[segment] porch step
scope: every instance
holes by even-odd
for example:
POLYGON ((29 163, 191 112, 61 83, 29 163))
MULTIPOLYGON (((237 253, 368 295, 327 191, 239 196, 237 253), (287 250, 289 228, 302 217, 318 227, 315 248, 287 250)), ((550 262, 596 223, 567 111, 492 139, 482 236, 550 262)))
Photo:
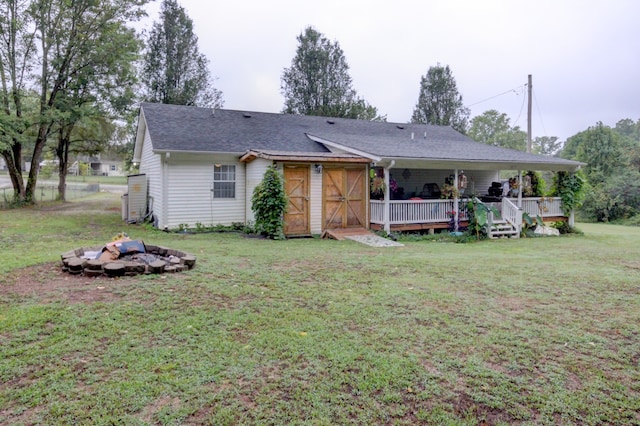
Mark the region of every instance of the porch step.
POLYGON ((511 224, 504 220, 495 220, 492 225, 490 231, 490 238, 505 237, 509 237, 514 236, 518 234, 518 232, 511 224))

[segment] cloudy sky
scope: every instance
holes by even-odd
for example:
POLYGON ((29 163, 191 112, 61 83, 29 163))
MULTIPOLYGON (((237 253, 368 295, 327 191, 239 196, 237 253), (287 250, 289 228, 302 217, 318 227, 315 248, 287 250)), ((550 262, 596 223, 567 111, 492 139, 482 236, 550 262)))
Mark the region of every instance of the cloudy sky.
MULTIPOLYGON (((390 1, 330 0, 316 1, 292 0, 246 0, 240 1, 178 0, 193 20, 201 51, 208 57, 217 88, 223 91, 225 108, 280 113, 284 103, 280 90, 280 79, 284 68, 290 66, 298 44, 296 38, 310 24, 329 39, 339 43, 349 64, 354 89, 391 122, 409 122, 418 95, 420 78, 435 64, 449 65, 472 118, 491 108, 506 113, 514 124, 527 131, 526 85, 528 73, 533 76, 533 136, 556 136, 563 140, 601 121, 612 126, 622 118, 640 119, 640 0, 400 0, 390 1)), ((158 16, 160 0, 149 8, 148 28, 158 16)))

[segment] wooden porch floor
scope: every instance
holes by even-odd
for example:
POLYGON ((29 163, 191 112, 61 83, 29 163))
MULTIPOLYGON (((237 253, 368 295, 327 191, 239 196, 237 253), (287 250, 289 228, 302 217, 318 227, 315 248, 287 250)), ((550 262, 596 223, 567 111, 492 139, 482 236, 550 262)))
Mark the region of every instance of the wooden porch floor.
MULTIPOLYGON (((437 229, 448 229, 450 223, 446 222, 440 222, 436 223, 422 223, 400 224, 390 224, 391 232, 421 231, 426 231, 433 232, 437 229)), ((383 225, 379 224, 371 224, 371 229, 376 231, 384 229, 383 225)), ((461 221, 459 226, 468 226, 468 221, 461 221)))

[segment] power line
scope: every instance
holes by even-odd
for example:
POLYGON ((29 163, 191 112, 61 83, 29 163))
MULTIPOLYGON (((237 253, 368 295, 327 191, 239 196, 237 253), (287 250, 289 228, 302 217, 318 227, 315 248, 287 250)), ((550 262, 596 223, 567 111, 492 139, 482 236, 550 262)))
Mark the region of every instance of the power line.
POLYGON ((535 89, 533 92, 533 99, 535 103, 538 114, 543 128, 544 134, 546 136, 548 135, 545 127, 537 100, 537 98, 535 94, 535 89))
POLYGON ((523 98, 520 110, 518 115, 516 119, 513 124, 514 124, 514 127, 517 124, 522 114, 524 108, 526 97, 523 97, 523 98))
POLYGON ((490 97, 474 103, 472 104, 467 105, 467 107, 471 107, 488 101, 493 99, 513 92, 514 93, 519 94, 518 89, 522 89, 523 85, 521 85, 514 88, 490 97))

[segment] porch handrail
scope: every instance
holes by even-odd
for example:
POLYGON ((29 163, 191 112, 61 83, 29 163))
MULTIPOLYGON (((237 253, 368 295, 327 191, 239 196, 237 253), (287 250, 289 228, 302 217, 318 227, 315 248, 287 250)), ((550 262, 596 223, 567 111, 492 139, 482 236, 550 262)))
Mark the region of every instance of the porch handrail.
POLYGON ((502 218, 516 228, 519 234, 522 228, 522 222, 523 210, 520 208, 509 199, 505 197, 502 199, 501 214, 502 218))

